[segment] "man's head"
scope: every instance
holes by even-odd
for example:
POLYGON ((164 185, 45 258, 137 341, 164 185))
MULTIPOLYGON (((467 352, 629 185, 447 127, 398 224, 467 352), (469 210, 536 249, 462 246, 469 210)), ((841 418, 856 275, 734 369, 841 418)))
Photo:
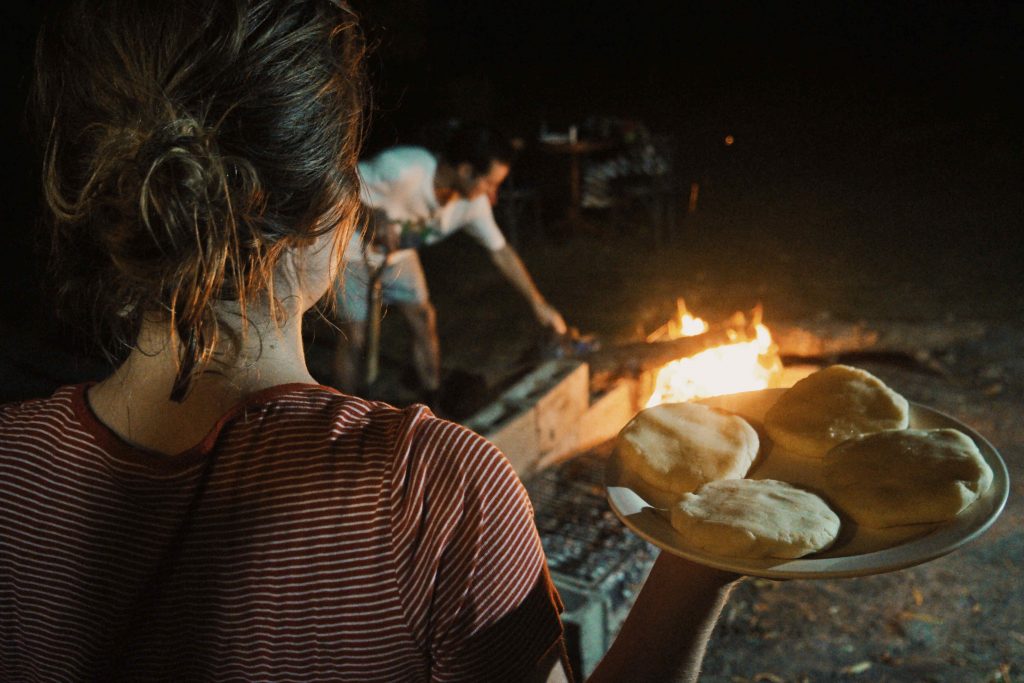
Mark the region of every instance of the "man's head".
POLYGON ((495 129, 484 126, 466 126, 457 130, 450 138, 442 154, 442 161, 453 168, 456 186, 452 188, 469 200, 481 195, 487 195, 493 205, 496 201, 498 188, 508 175, 513 154, 513 148, 507 139, 495 129))

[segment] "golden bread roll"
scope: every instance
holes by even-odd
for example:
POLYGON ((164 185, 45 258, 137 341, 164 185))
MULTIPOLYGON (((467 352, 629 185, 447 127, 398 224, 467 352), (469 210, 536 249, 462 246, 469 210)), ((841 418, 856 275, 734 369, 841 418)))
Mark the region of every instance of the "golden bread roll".
POLYGON ((990 487, 994 474, 971 438, 956 429, 945 428, 928 430, 909 429, 878 432, 850 439, 830 450, 823 460, 823 487, 830 501, 857 523, 866 527, 879 528, 948 521, 970 505, 990 487))
POLYGON ((758 454, 759 438, 754 429, 741 417, 697 403, 666 403, 646 409, 637 414, 618 434, 616 448, 624 465, 649 485, 659 490, 678 494, 689 493, 708 481, 743 478, 758 454))
POLYGON ((844 365, 834 365, 807 376, 784 392, 777 401, 765 414, 764 428, 773 441, 782 448, 804 457, 821 458, 832 447, 852 437, 888 429, 903 429, 909 424, 909 405, 906 399, 888 387, 878 378, 864 370, 844 365))

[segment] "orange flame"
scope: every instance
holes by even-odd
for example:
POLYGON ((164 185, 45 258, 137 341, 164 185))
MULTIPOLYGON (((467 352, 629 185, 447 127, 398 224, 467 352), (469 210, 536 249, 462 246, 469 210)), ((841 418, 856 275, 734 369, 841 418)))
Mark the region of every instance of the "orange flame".
MULTIPOLYGON (((763 389, 773 386, 782 367, 769 329, 755 319, 753 327, 756 335, 750 340, 742 340, 710 348, 697 354, 671 362, 660 369, 654 383, 654 390, 645 407, 668 402, 681 402, 719 395, 763 389)), ((667 327, 667 335, 673 338, 701 334, 709 329, 707 322, 687 312, 684 301, 678 300, 679 318, 667 327)))

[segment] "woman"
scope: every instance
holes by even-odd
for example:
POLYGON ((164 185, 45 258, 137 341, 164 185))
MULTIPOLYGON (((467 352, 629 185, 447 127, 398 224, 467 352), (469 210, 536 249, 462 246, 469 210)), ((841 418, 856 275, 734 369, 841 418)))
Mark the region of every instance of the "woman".
MULTIPOLYGON (((363 112, 360 38, 352 12, 333 0, 189 0, 173 3, 120 0, 76 0, 44 25, 37 48, 35 109, 46 140, 44 180, 56 267, 66 310, 84 314, 121 363, 112 376, 96 384, 60 388, 53 396, 0 408, 0 680, 525 680, 564 677, 558 598, 549 582, 528 499, 504 457, 484 439, 417 406, 402 410, 339 393, 314 382, 303 361, 301 315, 329 290, 359 210, 355 165, 363 112)), ((730 577, 667 559, 659 560, 620 640, 595 677, 621 681, 657 661, 657 676, 697 661, 730 577), (667 638, 669 657, 631 656, 667 638)))

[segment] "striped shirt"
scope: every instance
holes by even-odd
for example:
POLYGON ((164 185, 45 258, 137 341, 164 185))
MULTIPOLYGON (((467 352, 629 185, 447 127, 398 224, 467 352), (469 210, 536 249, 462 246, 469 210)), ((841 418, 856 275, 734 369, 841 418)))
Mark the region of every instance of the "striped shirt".
POLYGON ((516 680, 561 639, 560 602, 549 580, 529 500, 505 457, 490 442, 461 426, 433 417, 422 405, 402 409, 346 396, 325 387, 298 384, 276 387, 254 395, 225 415, 199 445, 172 457, 131 447, 98 421, 86 402, 86 385, 63 387, 50 398, 0 406, 0 681, 161 680, 385 681, 516 680))

